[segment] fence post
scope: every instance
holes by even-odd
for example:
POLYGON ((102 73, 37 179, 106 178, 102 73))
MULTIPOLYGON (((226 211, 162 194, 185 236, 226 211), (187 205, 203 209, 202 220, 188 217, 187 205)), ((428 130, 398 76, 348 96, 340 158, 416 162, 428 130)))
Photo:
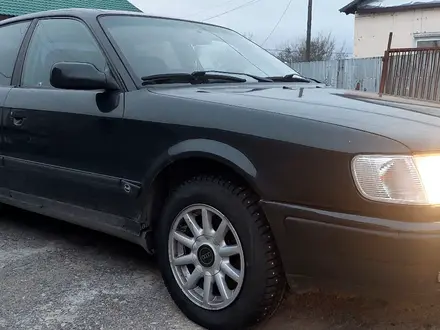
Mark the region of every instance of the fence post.
POLYGON ((382 60, 383 62, 379 91, 379 95, 381 98, 384 92, 386 81, 388 73, 389 60, 389 56, 392 42, 393 32, 389 32, 389 36, 387 48, 384 53, 384 56, 382 60))
POLYGON ((344 59, 341 59, 337 60, 337 75, 336 88, 344 88, 345 69, 345 61, 344 59))

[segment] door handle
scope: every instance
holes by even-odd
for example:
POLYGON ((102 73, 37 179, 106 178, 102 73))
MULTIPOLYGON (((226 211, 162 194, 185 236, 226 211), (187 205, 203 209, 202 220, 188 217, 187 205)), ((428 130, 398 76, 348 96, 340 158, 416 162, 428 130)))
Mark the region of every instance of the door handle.
POLYGON ((15 117, 11 118, 13 119, 13 124, 14 126, 18 126, 18 127, 23 125, 24 119, 25 118, 20 118, 15 117))
POLYGON ((18 113, 20 112, 11 111, 10 116, 12 119, 13 125, 16 126, 22 126, 24 121, 26 117, 22 114, 18 113))

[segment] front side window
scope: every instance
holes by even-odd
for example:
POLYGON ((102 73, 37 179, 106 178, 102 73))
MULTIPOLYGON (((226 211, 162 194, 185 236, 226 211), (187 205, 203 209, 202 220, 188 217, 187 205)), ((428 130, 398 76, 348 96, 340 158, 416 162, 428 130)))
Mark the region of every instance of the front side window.
POLYGON ((22 79, 22 86, 34 88, 52 88, 50 81, 51 70, 54 65, 59 62, 81 62, 93 64, 99 70, 104 71, 106 67, 106 61, 104 56, 89 29, 82 22, 72 19, 49 19, 41 20, 37 25, 28 48, 24 65, 22 79))
POLYGON ((260 76, 282 76, 297 73, 272 55, 239 34, 228 29, 205 24, 176 20, 137 16, 101 16, 100 21, 107 34, 114 40, 136 75, 139 79, 144 76, 167 73, 188 73, 204 70, 213 70, 245 73, 260 76))
POLYGON ((2 43, 0 47, 0 86, 9 86, 11 82, 11 79, 15 64, 19 50, 23 40, 25 34, 29 26, 30 22, 21 22, 0 27, 0 39, 2 43))

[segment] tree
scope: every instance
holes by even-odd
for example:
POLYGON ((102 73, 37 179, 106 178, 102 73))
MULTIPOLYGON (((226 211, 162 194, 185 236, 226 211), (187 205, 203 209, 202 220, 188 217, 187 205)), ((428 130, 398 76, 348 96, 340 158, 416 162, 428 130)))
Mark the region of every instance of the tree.
POLYGON ((292 63, 295 56, 293 48, 289 45, 286 45, 276 56, 282 61, 289 64, 292 63))
MULTIPOLYGON (((325 35, 321 33, 311 39, 310 50, 310 61, 322 61, 336 58, 340 59, 348 57, 345 51, 345 44, 342 45, 340 49, 336 50, 336 41, 331 32, 325 35)), ((277 54, 278 58, 284 62, 302 62, 306 61, 306 50, 307 46, 306 38, 300 38, 297 42, 291 43, 286 43, 277 54)))
POLYGON ((334 55, 334 59, 339 60, 345 59, 348 58, 348 54, 346 51, 345 41, 341 46, 338 51, 336 51, 334 55))

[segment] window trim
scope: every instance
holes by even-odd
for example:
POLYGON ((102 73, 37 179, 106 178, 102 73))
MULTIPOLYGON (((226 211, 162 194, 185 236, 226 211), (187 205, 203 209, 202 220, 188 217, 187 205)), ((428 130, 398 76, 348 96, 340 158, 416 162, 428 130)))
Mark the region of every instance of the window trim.
POLYGON ((146 17, 142 15, 131 14, 133 15, 126 14, 128 15, 114 14, 102 14, 97 17, 97 22, 104 34, 107 38, 112 46, 120 61, 128 73, 135 85, 138 90, 142 88, 142 84, 138 81, 138 77, 135 75, 134 70, 127 59, 119 46, 116 41, 111 34, 106 30, 102 24, 101 19, 102 17, 111 16, 123 16, 146 17))
MULTIPOLYGON (((440 36, 438 37, 430 37, 422 38, 418 38, 415 40, 416 48, 419 48, 418 44, 420 43, 418 42, 423 42, 436 41, 440 43, 440 36)), ((422 48, 424 48, 423 46, 422 48)), ((435 48, 434 46, 433 48, 435 48)))
POLYGON ((414 36, 414 47, 417 48, 418 48, 418 44, 419 42, 428 41, 440 41, 440 32, 427 32, 423 33, 416 33, 412 36, 414 36))
MULTIPOLYGON (((77 17, 73 16, 66 16, 50 16, 37 18, 33 19, 25 37, 27 37, 25 44, 23 43, 19 53, 22 57, 20 59, 20 64, 16 72, 14 71, 13 79, 16 78, 16 83, 15 87, 18 87, 24 89, 33 89, 32 87, 22 86, 22 81, 24 66, 32 37, 33 37, 39 22, 42 21, 62 19, 67 20, 74 20, 84 25, 91 35, 98 47, 104 57, 110 72, 112 74, 120 88, 123 92, 127 91, 125 84, 120 78, 119 74, 115 74, 116 70, 114 65, 93 30, 85 21, 77 17)), ((50 88, 40 88, 46 90, 50 88)))
MULTIPOLYGON (((20 79, 18 78, 22 75, 21 74, 23 67, 25 55, 29 44, 30 39, 33 34, 37 21, 36 19, 31 20, 31 21, 20 48, 14 68, 14 69, 11 81, 11 85, 15 87, 18 87, 20 83, 20 79)), ((22 22, 24 21, 19 21, 22 22)))
MULTIPOLYGON (((18 24, 29 23, 29 24, 21 42, 19 46, 17 55, 14 63, 10 81, 8 86, 12 86, 15 87, 15 81, 14 79, 16 71, 20 66, 20 55, 24 46, 26 45, 27 37, 29 34, 32 28, 33 20, 31 19, 27 19, 29 20, 16 21, 9 23, 0 25, 0 28, 2 28, 18 24)), ((4 87, 3 84, 2 87, 4 87)))

